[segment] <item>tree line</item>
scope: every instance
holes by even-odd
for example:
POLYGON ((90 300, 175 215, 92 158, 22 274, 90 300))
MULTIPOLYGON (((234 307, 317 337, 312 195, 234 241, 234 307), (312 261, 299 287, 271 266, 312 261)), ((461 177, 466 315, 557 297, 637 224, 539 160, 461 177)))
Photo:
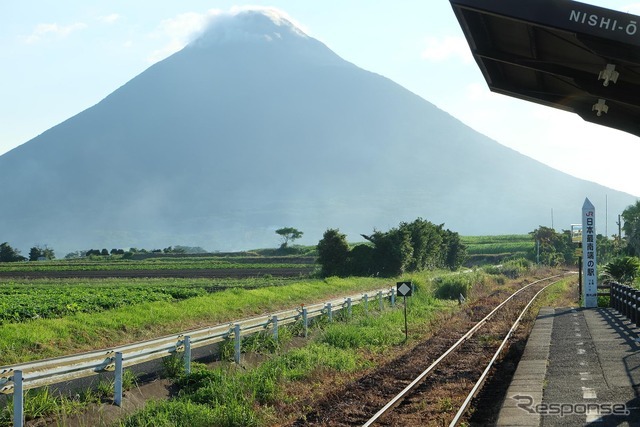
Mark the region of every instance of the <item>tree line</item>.
POLYGON ((30 249, 28 258, 21 255, 20 251, 12 247, 8 242, 0 243, 0 262, 8 262, 35 261, 43 259, 49 260, 51 259, 55 259, 55 255, 54 250, 46 246, 43 247, 39 246, 35 246, 30 249))
POLYGON ((337 229, 327 229, 317 246, 318 256, 322 276, 373 276, 394 277, 404 273, 439 268, 448 268, 454 270, 461 266, 466 256, 466 249, 457 233, 444 228, 444 224, 437 225, 421 218, 409 223, 403 222, 398 226, 385 232, 376 230, 370 235, 360 235, 368 242, 350 247, 345 236, 337 229))
MULTIPOLYGON (((200 247, 196 247, 176 245, 161 249, 156 249, 148 250, 143 248, 139 249, 134 247, 127 250, 114 248, 110 250, 105 248, 101 249, 95 249, 81 250, 69 253, 63 258, 68 259, 74 259, 95 256, 111 256, 118 255, 127 258, 132 256, 137 253, 191 254, 206 253, 207 251, 200 247)), ((16 262, 46 260, 52 260, 56 258, 54 250, 46 246, 35 246, 30 249, 28 257, 22 256, 20 250, 13 247, 6 241, 0 245, 0 262, 16 262)))
MULTIPOLYGON (((634 204, 627 207, 621 215, 622 222, 621 227, 624 235, 614 235, 613 239, 598 233, 596 239, 597 263, 603 266, 601 271, 605 274, 603 278, 627 284, 633 284, 640 275, 640 200, 634 204)), ((535 239, 536 245, 529 254, 529 258, 543 264, 552 266, 565 265, 575 265, 578 255, 576 250, 579 246, 571 242, 570 231, 565 230, 558 232, 551 228, 541 226, 529 234, 535 239)))

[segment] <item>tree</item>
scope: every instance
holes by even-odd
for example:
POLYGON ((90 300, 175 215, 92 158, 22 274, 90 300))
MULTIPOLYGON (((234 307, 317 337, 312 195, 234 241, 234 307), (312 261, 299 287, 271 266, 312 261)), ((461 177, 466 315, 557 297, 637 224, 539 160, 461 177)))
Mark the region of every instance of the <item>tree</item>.
POLYGON ((321 266, 321 274, 323 277, 336 276, 341 276, 347 274, 347 265, 349 253, 349 247, 345 235, 341 233, 336 229, 328 229, 323 235, 317 246, 318 254, 318 262, 321 266))
POLYGON ((360 244, 353 247, 349 252, 347 267, 348 274, 356 276, 371 276, 374 272, 373 256, 374 248, 368 244, 360 244))
POLYGON ((448 230, 443 231, 444 235, 443 240, 445 248, 445 253, 444 266, 452 270, 457 270, 464 262, 467 256, 466 246, 462 242, 458 233, 448 230))
POLYGON ((411 237, 409 231, 405 228, 394 228, 386 232, 375 231, 371 236, 363 235, 361 236, 373 243, 372 260, 376 274, 386 277, 390 277, 397 276, 405 272, 412 261, 413 253, 413 248, 411 244, 411 237))
POLYGON ((282 237, 282 241, 281 248, 287 248, 289 242, 292 242, 302 237, 303 234, 304 233, 292 227, 286 227, 278 229, 274 232, 282 237))
POLYGON ((47 260, 51 260, 55 258, 54 250, 46 246, 42 247, 38 246, 35 246, 30 249, 29 256, 29 261, 37 261, 42 258, 47 260))
MULTIPOLYGON (((558 233, 554 229, 544 226, 540 226, 539 228, 529 233, 539 245, 540 263, 554 267, 565 264, 569 264, 573 262, 575 252, 575 248, 570 240, 570 232, 566 231, 562 233, 558 233)), ((533 251, 534 251, 533 258, 537 257, 536 249, 534 246, 533 251)))
POLYGON ((441 247, 443 243, 442 226, 437 226, 428 221, 419 218, 411 223, 401 223, 399 229, 409 233, 412 250, 412 257, 407 267, 407 271, 420 271, 426 268, 435 268, 440 266, 442 256, 441 251, 441 247))
POLYGON ((624 223, 623 228, 627 245, 627 251, 629 255, 636 256, 640 256, 640 199, 633 205, 629 206, 623 211, 622 216, 624 223))
POLYGON ((3 242, 5 243, 0 244, 0 262, 13 262, 24 261, 27 259, 20 255, 20 251, 11 247, 7 242, 3 242))
POLYGON ((371 235, 360 235, 371 243, 355 245, 350 251, 345 237, 336 230, 328 230, 318 245, 318 251, 321 255, 318 260, 322 267, 322 275, 354 275, 363 276, 378 275, 386 277, 398 276, 406 272, 420 271, 429 268, 449 268, 454 270, 460 267, 466 257, 466 249, 457 233, 444 229, 444 224, 438 225, 419 218, 411 223, 400 223, 399 227, 384 232, 375 230, 371 235))
POLYGON ((629 285, 633 285, 634 282, 640 271, 640 258, 626 256, 624 257, 620 257, 608 263, 604 267, 604 272, 610 279, 619 283, 629 285))

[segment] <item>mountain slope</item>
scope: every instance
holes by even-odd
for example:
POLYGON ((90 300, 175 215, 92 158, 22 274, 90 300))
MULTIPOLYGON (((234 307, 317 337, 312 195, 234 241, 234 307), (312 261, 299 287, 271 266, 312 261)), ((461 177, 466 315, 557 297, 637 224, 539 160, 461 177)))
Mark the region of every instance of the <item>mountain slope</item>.
POLYGON ((277 245, 276 227, 293 226, 305 232, 304 242, 314 244, 325 229, 338 227, 353 237, 376 228, 385 229, 420 216, 464 234, 524 233, 549 222, 552 208, 558 228, 568 228, 570 223, 579 221, 581 205, 587 195, 597 205, 608 195, 610 212, 620 212, 635 198, 553 170, 484 137, 436 107, 384 77, 359 69, 282 19, 252 10, 219 19, 203 36, 179 52, 154 65, 92 107, 0 157, 0 180, 20 184, 0 188, 5 208, 0 226, 0 239, 25 249, 34 244, 46 244, 63 251, 92 247, 159 247, 180 244, 224 250, 277 245))

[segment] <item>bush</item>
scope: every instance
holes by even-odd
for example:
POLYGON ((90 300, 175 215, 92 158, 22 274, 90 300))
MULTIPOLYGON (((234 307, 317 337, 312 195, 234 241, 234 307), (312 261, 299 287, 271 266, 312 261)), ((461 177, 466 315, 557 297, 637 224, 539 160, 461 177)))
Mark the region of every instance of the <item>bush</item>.
POLYGON ((604 271, 607 279, 615 281, 623 284, 632 285, 634 282, 640 271, 640 259, 636 257, 624 256, 626 257, 620 257, 615 259, 604 266, 604 271))
POLYGON ((444 299, 458 299, 461 294, 466 298, 472 285, 472 281, 468 275, 458 274, 460 275, 451 275, 435 278, 434 280, 436 287, 434 294, 437 298, 444 299))
POLYGON ((487 273, 495 275, 503 275, 509 278, 513 279, 517 278, 521 276, 531 269, 532 263, 524 258, 519 258, 508 261, 503 264, 496 266, 488 266, 483 269, 487 273))

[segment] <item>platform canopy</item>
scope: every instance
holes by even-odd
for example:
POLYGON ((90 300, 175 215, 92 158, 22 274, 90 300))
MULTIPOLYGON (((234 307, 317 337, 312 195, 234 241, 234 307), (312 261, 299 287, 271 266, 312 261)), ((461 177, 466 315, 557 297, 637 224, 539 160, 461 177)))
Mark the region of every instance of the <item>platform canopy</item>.
POLYGON ((640 136, 640 16, 633 15, 569 0, 450 0, 476 61, 492 91, 576 113, 585 120, 631 133, 640 136))

